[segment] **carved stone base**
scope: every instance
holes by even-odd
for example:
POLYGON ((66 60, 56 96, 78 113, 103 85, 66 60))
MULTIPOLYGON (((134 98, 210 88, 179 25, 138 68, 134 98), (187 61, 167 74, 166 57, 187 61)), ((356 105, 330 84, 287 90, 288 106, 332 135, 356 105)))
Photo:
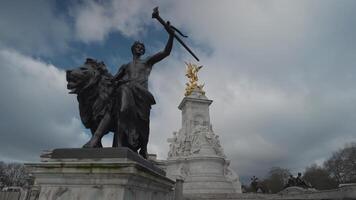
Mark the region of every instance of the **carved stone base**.
POLYGON ((239 193, 241 194, 235 193, 231 194, 227 193, 213 194, 214 193, 204 194, 185 194, 185 200, 228 200, 226 199, 233 200, 348 200, 352 200, 356 199, 356 185, 348 185, 346 186, 335 189, 318 191, 314 190, 307 190, 299 189, 295 190, 293 189, 292 193, 286 192, 286 191, 275 194, 269 194, 247 193, 239 193))
POLYGON ((236 174, 234 175, 229 173, 234 173, 226 164, 227 161, 222 157, 214 156, 209 157, 205 156, 200 157, 196 156, 164 161, 163 165, 165 166, 168 173, 168 177, 174 180, 181 177, 184 181, 183 190, 184 194, 202 194, 233 193, 241 193, 241 185, 236 174))
POLYGON ((164 171, 155 166, 150 162, 142 158, 127 148, 106 148, 104 149, 65 149, 55 150, 44 158, 41 163, 27 163, 26 165, 29 169, 31 174, 35 177, 35 185, 40 187, 40 195, 39 200, 96 200, 100 199, 111 200, 124 200, 128 199, 143 200, 165 200, 173 199, 173 193, 174 181, 173 181, 164 176, 164 171))

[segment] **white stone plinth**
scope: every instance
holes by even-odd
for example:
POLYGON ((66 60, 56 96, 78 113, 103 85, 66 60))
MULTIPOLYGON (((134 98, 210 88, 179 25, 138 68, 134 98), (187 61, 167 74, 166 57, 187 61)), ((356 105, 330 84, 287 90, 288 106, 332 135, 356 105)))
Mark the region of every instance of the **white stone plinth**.
POLYGON ((183 194, 224 194, 241 193, 241 186, 238 175, 230 168, 230 161, 226 159, 223 148, 220 144, 219 136, 214 133, 210 120, 209 107, 212 102, 202 93, 198 91, 193 91, 192 94, 184 98, 178 107, 182 112, 182 126, 180 130, 173 133, 173 138, 169 138, 170 150, 166 161, 159 161, 166 168, 167 176, 174 180, 178 178, 184 179, 183 190, 183 194))
POLYGON ((122 200, 169 200, 173 199, 173 192, 174 182, 153 169, 129 158, 105 158, 94 158, 96 159, 83 158, 47 159, 46 162, 36 163, 29 163, 25 166, 29 168, 31 174, 35 177, 35 185, 40 187, 40 195, 39 200, 122 200))
POLYGON ((234 180, 229 179, 224 170, 225 169, 225 159, 221 157, 189 157, 171 160, 165 162, 167 172, 169 172, 167 175, 172 179, 184 178, 183 190, 184 194, 220 193, 239 193, 241 185, 239 183, 238 177, 234 180), (233 183, 237 182, 237 184, 233 183))

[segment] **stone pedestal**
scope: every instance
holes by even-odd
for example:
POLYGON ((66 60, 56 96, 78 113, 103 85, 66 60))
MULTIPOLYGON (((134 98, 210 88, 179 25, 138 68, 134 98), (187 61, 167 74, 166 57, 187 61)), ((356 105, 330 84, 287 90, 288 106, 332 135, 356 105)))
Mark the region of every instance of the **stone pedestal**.
POLYGON ((148 161, 142 158, 127 148, 104 148, 102 149, 57 149, 50 153, 39 163, 27 163, 26 166, 35 178, 35 185, 40 187, 40 195, 39 200, 97 200, 101 199, 110 200, 168 200, 173 199, 173 195, 174 182, 166 177, 164 171, 148 161))
POLYGON ((178 107, 182 112, 182 128, 177 132, 173 132, 173 138, 167 139, 170 144, 170 149, 167 160, 162 163, 166 168, 167 176, 174 180, 180 178, 184 178, 183 191, 184 194, 206 194, 229 193, 241 193, 241 186, 238 175, 229 167, 230 161, 226 159, 222 146, 220 145, 219 136, 214 133, 212 126, 210 122, 209 107, 212 102, 202 93, 198 91, 193 91, 190 95, 184 98, 178 107))

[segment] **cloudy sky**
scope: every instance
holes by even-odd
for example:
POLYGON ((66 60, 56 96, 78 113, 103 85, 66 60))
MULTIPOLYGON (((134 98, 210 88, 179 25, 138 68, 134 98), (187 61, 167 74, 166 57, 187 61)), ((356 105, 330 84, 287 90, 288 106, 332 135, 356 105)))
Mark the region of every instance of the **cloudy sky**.
MULTIPOLYGON (((76 97, 66 91, 65 70, 80 66, 89 57, 104 61, 112 73, 116 73, 118 66, 131 60, 130 46, 136 39, 146 43, 146 54, 153 54, 163 48, 168 36, 159 23, 151 18, 152 8, 159 5, 161 16, 190 36, 185 40, 202 61, 197 64, 205 65, 199 77, 204 84, 207 96, 214 101, 210 108, 214 132, 219 135, 224 149, 234 168, 242 178, 256 175, 263 176, 273 165, 288 168, 295 173, 314 163, 320 164, 336 150, 343 147, 345 143, 356 141, 356 11, 356 1, 347 0, 279 1, 248 0, 242 1, 159 1, 155 0, 139 1, 128 0, 108 1, 50 1, 42 0, 32 1, 2 0, 0 4, 0 131, 0 161, 37 161, 41 150, 65 147, 80 147, 89 139, 88 131, 84 129, 79 118, 76 97)), ((180 111, 176 109, 183 97, 186 79, 184 62, 194 62, 193 58, 176 42, 171 56, 155 66, 151 74, 149 86, 157 101, 151 112, 151 131, 149 152, 158 154, 161 159, 166 158, 168 147, 166 139, 172 136, 172 132, 178 130, 181 123, 180 111)), ((103 141, 110 146, 111 134, 103 141)))

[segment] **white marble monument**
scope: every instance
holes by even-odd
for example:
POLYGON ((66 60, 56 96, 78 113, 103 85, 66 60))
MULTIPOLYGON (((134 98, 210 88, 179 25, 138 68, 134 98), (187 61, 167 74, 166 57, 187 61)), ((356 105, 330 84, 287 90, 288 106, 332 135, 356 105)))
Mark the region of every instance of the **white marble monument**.
POLYGON ((220 145, 219 136, 214 133, 210 120, 209 107, 212 101, 208 99, 202 89, 203 85, 198 85, 197 73, 201 67, 195 65, 187 64, 187 75, 190 80, 187 84, 186 95, 178 107, 182 112, 182 126, 179 131, 173 133, 173 138, 168 139, 170 148, 167 159, 164 163, 168 177, 174 180, 181 178, 184 180, 183 189, 183 194, 222 193, 241 193, 241 186, 238 175, 229 167, 230 161, 226 159, 222 146, 220 145))

